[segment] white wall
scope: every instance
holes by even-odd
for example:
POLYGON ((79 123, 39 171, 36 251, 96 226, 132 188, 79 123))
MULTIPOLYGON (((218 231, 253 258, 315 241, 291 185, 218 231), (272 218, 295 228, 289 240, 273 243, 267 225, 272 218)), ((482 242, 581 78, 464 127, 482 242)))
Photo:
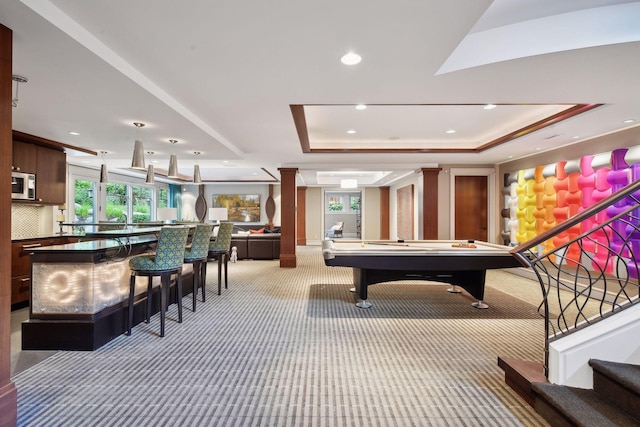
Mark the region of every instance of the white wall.
POLYGON ((380 223, 381 219, 380 214, 380 190, 376 187, 367 187, 363 189, 362 216, 362 236, 363 240, 380 240, 380 223))
POLYGON ((306 216, 305 220, 306 229, 307 245, 320 245, 321 240, 324 238, 323 215, 323 189, 319 187, 307 187, 306 192, 306 216))

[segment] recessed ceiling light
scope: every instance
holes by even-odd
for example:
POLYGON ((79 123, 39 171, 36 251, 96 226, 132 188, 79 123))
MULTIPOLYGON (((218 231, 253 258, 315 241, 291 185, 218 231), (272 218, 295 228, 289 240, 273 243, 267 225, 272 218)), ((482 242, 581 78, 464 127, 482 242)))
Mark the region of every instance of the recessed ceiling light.
POLYGON ((346 65, 353 65, 357 64, 362 61, 361 60, 361 56, 353 52, 348 52, 348 53, 342 56, 341 58, 341 62, 346 65))
POLYGON ((222 160, 222 163, 227 164, 230 162, 227 160, 222 160))
POLYGON ((450 129, 445 132, 448 134, 452 134, 457 132, 453 129, 450 129))
POLYGON ((535 150, 537 151, 541 150, 541 147, 536 147, 535 150))
POLYGON ((576 135, 571 138, 573 139, 578 139, 581 137, 577 135, 576 135))
POLYGON ((487 104, 483 106, 483 109, 488 110, 495 109, 497 106, 494 104, 487 104))
POLYGON ((356 132, 355 130, 351 129, 349 130, 347 130, 347 134, 355 134, 356 132))
POLYGON ((509 160, 510 159, 514 157, 511 155, 508 156, 509 160))
POLYGON ((359 104, 355 106, 355 109, 358 110, 364 110, 368 107, 367 106, 363 104, 359 104))
POLYGON ((622 122, 626 124, 631 123, 632 123, 636 120, 632 119, 628 119, 626 120, 625 120, 622 122))
POLYGON ((79 136, 80 134, 80 133, 73 131, 69 131, 68 134, 75 136, 79 136))

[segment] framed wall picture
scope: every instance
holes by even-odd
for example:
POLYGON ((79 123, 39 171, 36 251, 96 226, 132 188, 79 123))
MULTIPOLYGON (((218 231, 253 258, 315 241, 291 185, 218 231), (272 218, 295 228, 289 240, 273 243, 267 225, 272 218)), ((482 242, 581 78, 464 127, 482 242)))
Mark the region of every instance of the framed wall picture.
POLYGON ((235 222, 260 222, 260 194, 214 194, 212 197, 212 207, 224 207, 228 209, 228 221, 235 222))

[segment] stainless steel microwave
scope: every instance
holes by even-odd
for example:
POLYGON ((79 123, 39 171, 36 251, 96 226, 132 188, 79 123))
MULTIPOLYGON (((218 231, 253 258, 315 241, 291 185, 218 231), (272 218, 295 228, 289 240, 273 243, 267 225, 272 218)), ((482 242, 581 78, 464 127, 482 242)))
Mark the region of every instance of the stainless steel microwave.
POLYGON ((36 186, 36 176, 33 174, 14 171, 12 173, 12 199, 17 200, 35 200, 36 186))

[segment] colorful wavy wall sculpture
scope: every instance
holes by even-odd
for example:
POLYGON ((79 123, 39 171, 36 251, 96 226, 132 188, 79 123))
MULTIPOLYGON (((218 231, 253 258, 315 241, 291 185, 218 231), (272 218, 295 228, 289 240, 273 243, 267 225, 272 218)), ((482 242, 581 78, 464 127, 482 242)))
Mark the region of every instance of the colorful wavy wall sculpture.
MULTIPOLYGON (((503 189, 504 203, 502 236, 505 244, 515 245, 527 241, 595 204, 640 178, 640 145, 628 149, 624 148, 598 154, 585 156, 579 159, 518 171, 506 175, 503 189)), ((631 217, 627 216, 613 224, 613 232, 609 229, 592 233, 592 240, 582 240, 582 248, 590 259, 594 270, 611 273, 621 261, 627 266, 630 275, 637 279, 640 274, 640 232, 630 225, 631 217), (610 251, 609 247, 623 255, 622 259, 610 251)), ((627 199, 559 234, 539 249, 545 252, 551 251, 555 248, 568 245, 561 261, 570 264, 577 264, 582 253, 581 248, 570 242, 632 206, 636 201, 627 199)), ((640 207, 633 216, 640 219, 640 207)), ((635 196, 640 198, 640 192, 635 196)))

